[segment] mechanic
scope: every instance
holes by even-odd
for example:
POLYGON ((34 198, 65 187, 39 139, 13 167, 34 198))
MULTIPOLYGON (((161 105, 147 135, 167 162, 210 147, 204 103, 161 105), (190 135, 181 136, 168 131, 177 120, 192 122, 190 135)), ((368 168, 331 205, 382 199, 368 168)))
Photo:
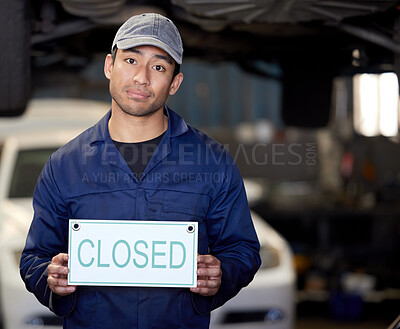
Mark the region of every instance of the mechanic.
POLYGON ((38 179, 33 198, 34 215, 20 263, 20 272, 28 290, 34 293, 38 300, 58 315, 64 317, 64 328, 209 328, 210 312, 233 297, 252 280, 260 265, 259 244, 252 222, 242 179, 236 166, 226 149, 212 139, 190 125, 165 105, 168 96, 176 94, 184 77, 180 70, 183 52, 182 41, 176 26, 169 19, 154 13, 132 16, 117 31, 112 46, 112 52, 106 56, 104 68, 112 100, 111 110, 96 124, 52 154, 38 179), (92 219, 186 221, 198 221, 198 285, 193 288, 115 287, 95 286, 71 286, 67 285, 68 263, 68 219, 92 219))

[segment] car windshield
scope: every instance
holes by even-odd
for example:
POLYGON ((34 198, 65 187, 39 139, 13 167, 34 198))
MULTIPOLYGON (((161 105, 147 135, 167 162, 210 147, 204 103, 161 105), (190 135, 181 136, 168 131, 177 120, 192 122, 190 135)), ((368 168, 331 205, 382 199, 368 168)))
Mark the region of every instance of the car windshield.
POLYGON ((14 172, 12 178, 9 196, 11 198, 23 198, 32 197, 36 181, 41 171, 49 157, 57 148, 42 148, 38 149, 23 150, 19 151, 16 163, 14 172))

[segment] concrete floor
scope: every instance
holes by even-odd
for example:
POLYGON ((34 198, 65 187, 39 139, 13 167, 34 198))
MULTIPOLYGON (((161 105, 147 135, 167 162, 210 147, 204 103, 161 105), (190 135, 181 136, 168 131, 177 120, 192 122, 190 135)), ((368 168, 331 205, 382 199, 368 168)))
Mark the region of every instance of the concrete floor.
POLYGON ((296 329, 387 329, 388 327, 387 321, 381 320, 375 320, 351 322, 342 322, 323 318, 315 317, 311 317, 309 318, 301 318, 296 321, 296 329))
POLYGON ((333 316, 328 304, 326 303, 321 303, 305 302, 297 305, 297 316, 295 329, 387 329, 391 324, 400 314, 400 304, 398 300, 393 300, 393 301, 381 303, 365 303, 362 307, 361 311, 357 317, 351 320, 339 320, 333 316))

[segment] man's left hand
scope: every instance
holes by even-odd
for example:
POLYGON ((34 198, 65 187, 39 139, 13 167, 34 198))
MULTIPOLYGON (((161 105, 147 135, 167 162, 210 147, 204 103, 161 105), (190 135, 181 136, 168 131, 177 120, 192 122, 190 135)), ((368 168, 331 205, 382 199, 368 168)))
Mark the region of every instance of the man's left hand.
POLYGON ((197 288, 190 288, 191 292, 198 293, 204 296, 211 296, 215 295, 218 291, 221 284, 221 280, 222 274, 220 261, 215 257, 211 255, 198 255, 197 262, 197 288))

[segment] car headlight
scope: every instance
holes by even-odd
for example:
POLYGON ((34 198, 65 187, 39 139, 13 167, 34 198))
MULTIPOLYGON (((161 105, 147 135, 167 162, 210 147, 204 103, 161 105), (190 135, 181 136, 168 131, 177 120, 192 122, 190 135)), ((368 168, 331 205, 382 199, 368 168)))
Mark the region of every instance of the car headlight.
POLYGON ((262 245, 260 251, 260 255, 262 263, 260 269, 266 269, 275 267, 279 266, 280 262, 280 258, 278 250, 268 245, 262 245))
POLYGON ((18 267, 19 267, 22 254, 22 250, 20 249, 16 250, 14 250, 14 258, 16 262, 18 267))

